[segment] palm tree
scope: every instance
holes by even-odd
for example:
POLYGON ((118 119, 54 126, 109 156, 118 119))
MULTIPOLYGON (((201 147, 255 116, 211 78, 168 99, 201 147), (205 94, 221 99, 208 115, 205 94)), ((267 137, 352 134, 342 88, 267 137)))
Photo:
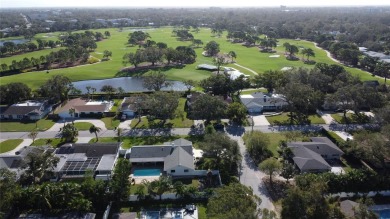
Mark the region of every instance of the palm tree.
POLYGON ((65 138, 66 142, 69 142, 74 140, 74 138, 78 136, 78 132, 77 128, 75 128, 73 124, 66 124, 63 128, 61 133, 62 138, 65 138))
POLYGON ((310 55, 311 57, 315 57, 315 55, 314 51, 310 48, 308 48, 306 54, 308 62, 309 60, 310 55))
POLYGON ((147 187, 143 184, 140 184, 137 188, 137 189, 134 194, 137 195, 137 199, 140 200, 141 200, 145 198, 145 187, 147 187))
POLYGON ((181 198, 185 196, 186 192, 186 188, 184 184, 180 181, 178 181, 174 183, 173 187, 176 193, 177 194, 174 196, 179 197, 181 198))
POLYGON ((233 63, 234 62, 234 58, 237 58, 237 53, 236 55, 235 51, 231 51, 227 54, 231 57, 231 62, 233 63))
POLYGON ((89 131, 91 134, 94 133, 96 137, 96 143, 98 141, 98 137, 97 132, 98 134, 101 130, 101 128, 94 125, 92 125, 89 129, 89 131))
POLYGON ((32 139, 33 140, 33 144, 35 140, 38 134, 39 133, 35 130, 32 130, 28 135, 28 137, 32 139))
POLYGON ((121 137, 123 129, 118 127, 116 131, 116 134, 118 138, 118 142, 122 141, 121 140, 121 137))
POLYGON ((163 193, 168 191, 171 189, 172 183, 171 178, 166 176, 160 176, 159 179, 151 182, 151 187, 154 192, 155 189, 155 194, 159 195, 160 200, 162 199, 162 195, 163 193))

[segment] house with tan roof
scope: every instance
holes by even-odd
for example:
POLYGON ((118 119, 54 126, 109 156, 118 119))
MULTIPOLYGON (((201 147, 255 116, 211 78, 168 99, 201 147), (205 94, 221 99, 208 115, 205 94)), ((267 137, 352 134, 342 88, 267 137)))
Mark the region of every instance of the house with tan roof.
POLYGON ((86 118, 90 116, 92 117, 95 115, 102 115, 106 112, 109 112, 113 105, 113 101, 92 101, 88 99, 81 98, 77 98, 75 99, 71 99, 67 103, 57 110, 59 117, 64 118, 72 118, 72 116, 69 111, 70 109, 74 109, 75 111, 73 118, 86 118))

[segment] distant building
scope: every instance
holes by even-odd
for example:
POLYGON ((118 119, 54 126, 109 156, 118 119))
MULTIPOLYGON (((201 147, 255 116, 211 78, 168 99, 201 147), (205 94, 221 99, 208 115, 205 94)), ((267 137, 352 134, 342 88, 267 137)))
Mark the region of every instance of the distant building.
POLYGON ((1 119, 20 120, 37 120, 41 119, 47 115, 51 110, 52 112, 52 105, 49 104, 48 101, 38 101, 28 100, 26 101, 20 102, 4 108, 0 113, 0 115, 1 119))

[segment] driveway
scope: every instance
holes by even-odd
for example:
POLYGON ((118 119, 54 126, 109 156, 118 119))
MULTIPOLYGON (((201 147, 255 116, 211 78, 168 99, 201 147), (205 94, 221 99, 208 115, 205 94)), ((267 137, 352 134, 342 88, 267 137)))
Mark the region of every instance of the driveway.
POLYGON ((130 125, 132 121, 133 120, 126 120, 122 122, 121 122, 118 127, 118 128, 125 129, 131 129, 130 125))
POLYGON ((330 114, 326 112, 320 111, 318 110, 317 112, 325 122, 325 124, 329 124, 327 125, 331 124, 336 123, 336 122, 330 114))
POLYGON ((266 126, 270 125, 270 124, 264 115, 255 115, 257 116, 252 116, 254 124, 254 126, 266 126))
POLYGON ((93 138, 91 137, 78 137, 76 143, 89 143, 89 141, 93 138))
POLYGON ((267 190, 262 180, 262 178, 266 176, 264 173, 258 170, 257 166, 246 152, 246 149, 242 137, 229 135, 230 138, 237 141, 239 145, 241 154, 243 158, 241 165, 240 183, 247 186, 252 188, 254 193, 255 194, 260 197, 262 201, 259 207, 262 209, 265 208, 275 211, 275 208, 271 200, 267 190))
MULTIPOLYGON (((91 123, 97 127, 100 127, 102 131, 107 130, 107 129, 104 122, 100 120, 96 119, 78 119, 74 120, 74 123, 81 122, 86 122, 91 123)), ((59 132, 62 127, 63 129, 65 120, 60 120, 62 121, 56 122, 50 129, 46 130, 50 132, 53 131, 59 132)), ((66 124, 71 123, 71 121, 69 121, 65 123, 66 124)))
POLYGON ((349 140, 353 140, 353 136, 350 134, 346 132, 340 131, 334 131, 339 137, 346 141, 349 140))

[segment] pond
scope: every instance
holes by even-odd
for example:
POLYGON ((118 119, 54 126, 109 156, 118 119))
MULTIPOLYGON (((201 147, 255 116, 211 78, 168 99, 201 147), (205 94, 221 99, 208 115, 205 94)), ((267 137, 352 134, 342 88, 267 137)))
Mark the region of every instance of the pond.
MULTIPOLYGON (((87 93, 87 91, 86 87, 89 86, 95 88, 96 88, 96 92, 100 92, 101 88, 105 85, 110 85, 114 87, 115 88, 122 87, 125 91, 126 92, 136 92, 149 91, 143 87, 143 80, 142 78, 130 77, 121 77, 119 78, 115 78, 100 80, 89 80, 74 82, 72 83, 74 87, 82 91, 82 93, 87 93)), ((172 82, 172 86, 161 89, 167 91, 171 90, 178 91, 183 91, 187 90, 186 86, 181 82, 177 81, 170 81, 172 82)))
POLYGON ((24 39, 15 39, 11 40, 0 40, 0 46, 4 46, 2 45, 6 42, 12 42, 16 44, 19 44, 28 42, 28 40, 24 39))

